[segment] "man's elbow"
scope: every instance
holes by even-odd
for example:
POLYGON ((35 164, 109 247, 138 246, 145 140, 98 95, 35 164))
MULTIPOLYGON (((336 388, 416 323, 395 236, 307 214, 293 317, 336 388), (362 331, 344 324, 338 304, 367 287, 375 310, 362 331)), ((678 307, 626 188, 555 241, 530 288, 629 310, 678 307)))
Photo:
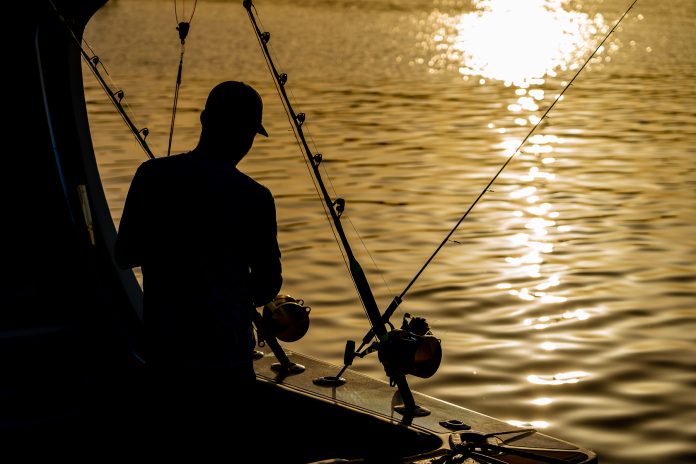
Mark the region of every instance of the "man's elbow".
POLYGON ((272 301, 279 293, 282 286, 282 275, 279 274, 274 277, 268 277, 265 281, 263 286, 258 286, 254 296, 254 300, 256 307, 264 306, 266 304, 272 301))

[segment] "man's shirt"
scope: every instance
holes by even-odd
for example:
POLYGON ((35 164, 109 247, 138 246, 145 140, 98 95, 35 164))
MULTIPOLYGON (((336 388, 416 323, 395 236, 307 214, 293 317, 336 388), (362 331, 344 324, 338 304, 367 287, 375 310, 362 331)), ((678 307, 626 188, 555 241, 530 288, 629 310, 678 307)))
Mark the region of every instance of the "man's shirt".
POLYGON ((146 335, 146 361, 150 364, 178 366, 233 366, 249 362, 254 345, 251 326, 254 308, 265 305, 277 295, 282 282, 274 199, 268 189, 236 169, 234 162, 188 153, 146 161, 138 169, 130 186, 119 228, 115 252, 116 261, 123 268, 142 266, 144 299, 144 319, 146 335))

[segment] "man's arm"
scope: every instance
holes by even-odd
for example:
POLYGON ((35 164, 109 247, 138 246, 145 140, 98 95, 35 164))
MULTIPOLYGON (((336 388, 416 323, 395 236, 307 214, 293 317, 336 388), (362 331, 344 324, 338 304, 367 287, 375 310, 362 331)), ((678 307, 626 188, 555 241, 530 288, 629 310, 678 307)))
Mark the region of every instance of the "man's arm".
POLYGON ((263 197, 262 204, 259 210, 259 216, 256 222, 256 229, 254 234, 255 246, 251 253, 251 278, 254 303, 257 308, 271 301, 277 296, 282 284, 282 276, 281 255, 277 239, 277 228, 275 202, 272 196, 268 190, 263 197))
POLYGON ((141 266, 142 264, 145 234, 145 226, 146 214, 144 202, 145 202, 145 164, 142 164, 138 169, 130 185, 119 226, 117 239, 114 250, 114 258, 119 267, 126 269, 141 266))

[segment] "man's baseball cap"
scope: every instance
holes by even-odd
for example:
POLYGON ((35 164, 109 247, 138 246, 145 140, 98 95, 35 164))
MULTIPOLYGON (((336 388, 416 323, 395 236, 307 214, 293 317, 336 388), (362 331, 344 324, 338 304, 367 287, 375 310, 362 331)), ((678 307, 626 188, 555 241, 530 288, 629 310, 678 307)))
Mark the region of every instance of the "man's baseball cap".
POLYGON ((237 81, 224 81, 214 87, 209 94, 205 106, 206 113, 213 119, 230 119, 241 125, 253 125, 258 133, 267 137, 269 136, 262 124, 263 103, 259 93, 252 87, 245 83, 237 81))

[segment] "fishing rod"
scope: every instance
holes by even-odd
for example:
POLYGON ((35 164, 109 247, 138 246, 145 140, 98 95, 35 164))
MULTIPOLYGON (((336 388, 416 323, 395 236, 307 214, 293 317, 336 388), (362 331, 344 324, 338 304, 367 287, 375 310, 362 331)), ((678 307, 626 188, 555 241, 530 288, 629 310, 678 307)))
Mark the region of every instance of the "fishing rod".
MULTIPOLYGON (((177 24, 176 29, 178 33, 180 41, 180 59, 178 68, 173 102, 167 156, 170 156, 175 124, 175 119, 177 110, 179 93, 180 87, 182 82, 183 62, 185 50, 185 41, 189 32, 191 23, 197 6, 197 0, 194 0, 193 9, 187 21, 183 20, 179 20, 177 5, 176 0, 175 0, 174 5, 175 19, 177 24)), ((185 9, 183 13, 185 17, 185 9)))
MULTIPOLYGON (((511 154, 457 222, 407 285, 401 293, 394 298, 382 316, 382 320, 386 322, 388 321, 402 302, 405 296, 416 281, 466 218, 476 205, 490 189, 499 176, 517 154, 559 101, 560 101, 566 91, 573 83, 586 66, 601 48, 609 37, 616 29, 638 1, 634 0, 585 61, 575 74, 545 111, 539 120, 526 135, 517 147, 515 151, 511 154)), ((368 344, 373 337, 372 333, 368 332, 363 339, 362 343, 358 351, 368 344)))
POLYGON ((155 157, 145 140, 150 131, 146 128, 138 129, 129 116, 123 106, 122 101, 125 95, 124 91, 120 89, 116 90, 112 89, 101 74, 97 66, 101 63, 99 58, 90 47, 91 55, 82 47, 82 40, 77 37, 72 28, 66 19, 59 11, 52 0, 47 1, 59 20, 64 26, 79 49, 83 59, 117 110, 143 150, 150 159, 155 157))
MULTIPOLYGON (((305 138, 303 128, 306 117, 305 113, 296 113, 287 94, 286 87, 288 74, 279 72, 271 56, 268 46, 271 37, 270 32, 260 30, 254 11, 255 7, 251 0, 244 0, 243 5, 247 12, 252 26, 262 51, 269 70, 273 77, 275 87, 283 103, 286 113, 291 121, 296 138, 304 153, 307 162, 311 169, 324 205, 327 210, 346 256, 348 268, 372 327, 370 332, 387 351, 399 343, 398 339, 393 339, 389 336, 395 332, 387 330, 387 322, 382 317, 364 271, 355 256, 342 226, 341 217, 345 209, 345 200, 341 198, 332 199, 325 185, 319 168, 323 160, 323 155, 312 151, 305 138)), ((405 415, 428 415, 429 411, 416 405, 405 376, 406 372, 399 368, 387 369, 389 363, 382 361, 392 384, 397 386, 404 405, 394 409, 405 415)), ((346 381, 339 376, 316 378, 316 383, 324 385, 340 385, 346 381)), ((354 353, 348 353, 350 344, 346 347, 346 365, 354 358, 354 353)))
POLYGON ((333 222, 335 228, 348 260, 349 269, 374 330, 378 338, 382 339, 386 334, 385 324, 381 322, 381 317, 375 299, 364 272, 354 255, 345 233, 340 219, 345 209, 345 200, 341 198, 332 199, 324 183, 319 167, 323 160, 323 155, 319 153, 313 153, 307 142, 303 132, 303 127, 306 117, 304 113, 295 113, 286 91, 286 85, 288 77, 286 73, 279 73, 270 55, 268 44, 270 40, 270 32, 261 32, 252 9, 252 0, 244 0, 243 5, 247 10, 251 22, 263 51, 267 63, 275 81, 276 87, 282 99, 289 117, 294 125, 294 129, 312 170, 320 191, 321 196, 333 222))

